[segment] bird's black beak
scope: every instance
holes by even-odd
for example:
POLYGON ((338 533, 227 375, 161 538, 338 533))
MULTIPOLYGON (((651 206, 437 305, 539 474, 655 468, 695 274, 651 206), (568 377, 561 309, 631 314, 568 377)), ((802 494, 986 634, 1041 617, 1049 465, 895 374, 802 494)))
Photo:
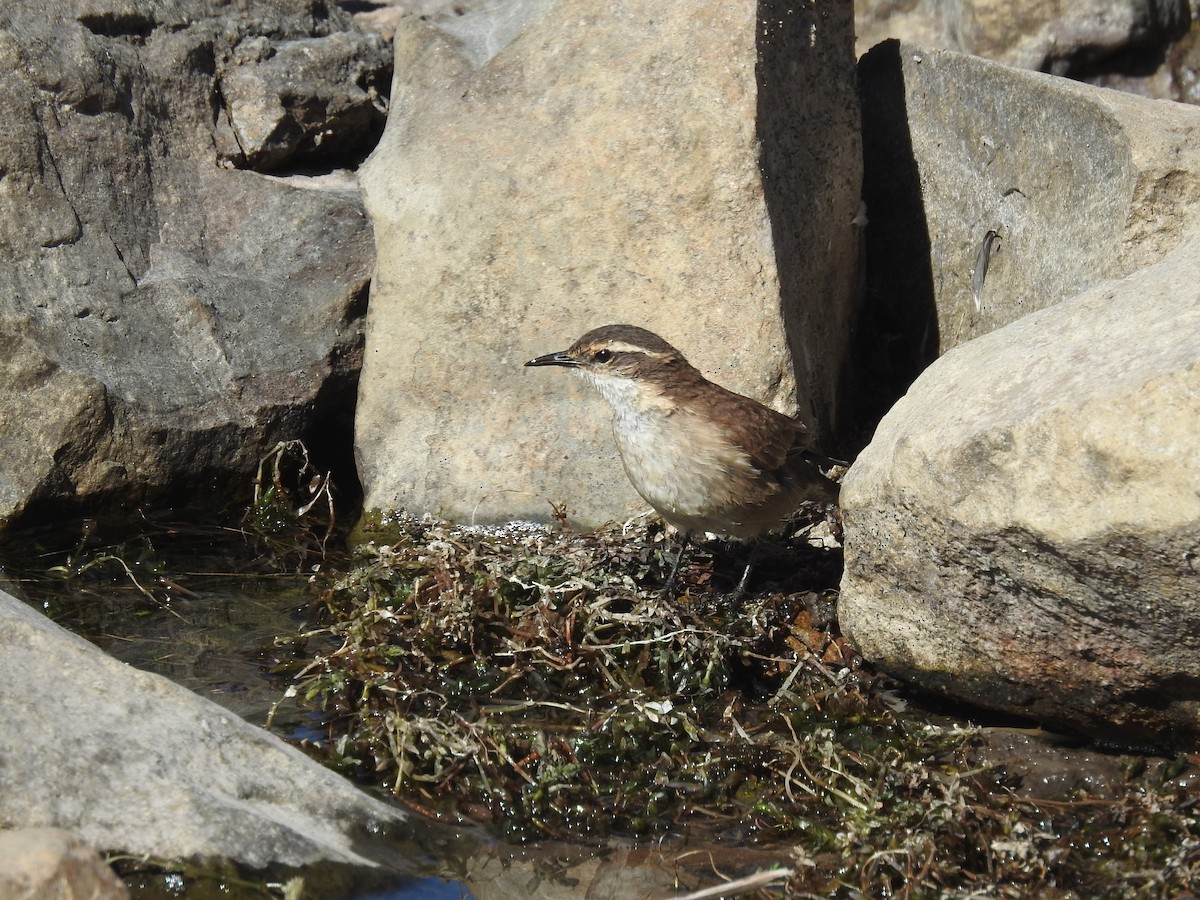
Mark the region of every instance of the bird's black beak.
POLYGON ((580 363, 566 351, 561 351, 537 357, 523 364, 527 367, 536 366, 550 366, 579 367, 580 363))

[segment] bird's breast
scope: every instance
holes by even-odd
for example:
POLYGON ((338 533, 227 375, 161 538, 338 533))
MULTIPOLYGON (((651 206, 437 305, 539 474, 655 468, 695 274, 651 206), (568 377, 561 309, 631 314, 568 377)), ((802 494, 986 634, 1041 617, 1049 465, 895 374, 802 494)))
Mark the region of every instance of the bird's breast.
POLYGON ((628 477, 638 493, 671 524, 684 530, 697 530, 729 533, 730 516, 744 501, 744 496, 759 473, 750 463, 746 452, 729 442, 710 422, 683 409, 650 409, 619 411, 614 423, 616 440, 628 477))

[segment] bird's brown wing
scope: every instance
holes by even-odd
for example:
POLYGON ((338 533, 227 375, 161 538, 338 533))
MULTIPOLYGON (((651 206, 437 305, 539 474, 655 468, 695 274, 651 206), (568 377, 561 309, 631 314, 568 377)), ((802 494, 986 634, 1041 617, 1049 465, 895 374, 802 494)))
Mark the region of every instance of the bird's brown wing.
POLYGON ((811 436, 803 423, 754 402, 739 403, 747 436, 751 438, 747 448, 751 462, 759 471, 773 475, 785 491, 811 499, 836 500, 839 486, 821 472, 820 465, 828 466, 837 462, 813 450, 811 436))
POLYGON ((812 449, 812 439, 804 422, 791 418, 752 399, 722 388, 719 393, 710 392, 706 399, 715 416, 737 425, 737 430, 742 438, 743 448, 750 459, 750 465, 765 473, 782 473, 797 466, 811 467, 818 474, 816 466, 827 458, 812 449))
POLYGON ((743 427, 748 440, 746 449, 754 466, 761 471, 768 472, 776 470, 785 465, 794 453, 810 448, 811 440, 805 424, 754 402, 741 404, 743 427))
POLYGON ((701 378, 695 383, 687 383, 676 388, 673 400, 686 408, 712 403, 718 396, 720 413, 736 422, 740 446, 746 453, 750 464, 760 472, 774 476, 773 482, 762 483, 758 488, 759 497, 741 496, 741 502, 765 503, 781 494, 812 499, 836 499, 838 486, 823 475, 818 467, 825 458, 811 449, 811 437, 805 425, 754 400, 701 378))

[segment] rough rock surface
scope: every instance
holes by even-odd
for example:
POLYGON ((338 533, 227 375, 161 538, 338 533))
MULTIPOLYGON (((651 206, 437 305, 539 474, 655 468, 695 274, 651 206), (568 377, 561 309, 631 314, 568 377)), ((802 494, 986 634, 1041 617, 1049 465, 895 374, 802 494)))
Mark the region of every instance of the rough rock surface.
POLYGON ((347 31, 320 37, 274 43, 265 36, 242 41, 220 73, 220 85, 228 120, 238 146, 237 155, 230 155, 241 164, 259 171, 275 171, 299 159, 304 166, 325 158, 352 158, 370 148, 363 135, 381 134, 386 113, 379 91, 386 95, 388 85, 375 82, 391 70, 391 48, 378 34, 347 31))
POLYGON ((132 669, 56 625, 22 602, 0 591, 0 682, 5 686, 0 711, 0 827, 56 827, 76 832, 90 846, 168 858, 208 855, 230 858, 256 868, 275 863, 299 866, 319 859, 369 864, 366 829, 400 823, 400 812, 371 798, 277 738, 162 677, 132 669))
POLYGON ((937 354, 1108 279, 1121 277, 1159 260, 1177 244, 1190 223, 1200 220, 1200 112, 1189 106, 1141 98, 1007 67, 974 57, 889 41, 873 49, 860 63, 863 100, 864 196, 870 221, 866 236, 868 268, 866 351, 860 354, 859 372, 887 395, 879 400, 883 409, 937 354))
POLYGON ((526 12, 545 6, 504 49, 408 18, 396 30, 397 74, 385 137, 362 171, 363 192, 375 226, 378 251, 356 428, 356 447, 368 508, 401 508, 467 520, 549 517, 552 503, 566 503, 575 521, 600 522, 642 509, 615 456, 602 403, 570 380, 520 368, 529 357, 563 348, 590 327, 622 320, 657 330, 715 380, 802 416, 823 434, 832 426, 857 274, 856 216, 860 190, 851 3, 704 2, 672 4, 633 0, 600 5, 584 0, 519 4, 526 12))
POLYGON ((868 293, 865 321, 882 323, 859 359, 902 391, 907 377, 943 352, 882 420, 843 484, 847 566, 838 614, 849 639, 878 667, 933 691, 1110 739, 1186 745, 1200 733, 1200 675, 1194 638, 1199 632, 1200 443, 1196 439, 1200 389, 1200 111, 998 66, 983 60, 890 42, 863 58, 865 193, 872 220, 867 233, 868 293), (999 237, 982 278, 980 249, 989 230, 999 237))
POLYGON ((129 896, 127 888, 94 850, 88 847, 75 835, 61 829, 43 828, 22 828, 12 831, 0 831, 0 897, 10 900, 120 900, 129 896))
POLYGON ((838 611, 844 632, 869 660, 905 680, 990 708, 1018 713, 1108 739, 1190 746, 1200 733, 1200 295, 1200 237, 1192 236, 1156 265, 1100 285, 952 350, 932 365, 887 415, 842 485, 847 564, 838 611))
MULTIPOLYGON (((350 16, 328 5, 197 0, 188 3, 0 0, 0 256, 0 459, 0 528, 24 514, 43 517, 67 507, 130 506, 149 500, 224 502, 229 484, 244 485, 258 459, 279 440, 309 436, 315 418, 343 411, 347 429, 361 344, 361 313, 373 258, 370 227, 352 182, 315 178, 275 179, 218 164, 223 148, 236 147, 231 121, 245 131, 248 117, 223 105, 220 83, 237 84, 239 66, 253 60, 245 45, 334 42, 350 16)), ((332 162, 314 150, 288 159, 292 168, 332 162)), ((307 69, 296 74, 299 90, 320 80, 307 69)), ((318 141, 294 134, 297 152, 318 141)), ((293 107, 307 107, 303 93, 290 98, 293 107)))

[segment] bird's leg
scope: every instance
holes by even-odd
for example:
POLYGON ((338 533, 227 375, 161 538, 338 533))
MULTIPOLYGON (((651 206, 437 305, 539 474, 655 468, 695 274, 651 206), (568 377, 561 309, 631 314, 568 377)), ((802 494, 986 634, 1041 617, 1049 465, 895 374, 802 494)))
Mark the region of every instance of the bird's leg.
POLYGON ((679 551, 672 568, 670 574, 664 587, 664 592, 667 597, 673 596, 676 577, 688 546, 691 536, 691 531, 681 532, 681 539, 679 551))
POLYGON ((732 604, 737 604, 744 598, 751 573, 754 566, 761 554, 762 544, 760 539, 753 539, 751 545, 748 560, 743 573, 738 583, 728 598, 732 604))

